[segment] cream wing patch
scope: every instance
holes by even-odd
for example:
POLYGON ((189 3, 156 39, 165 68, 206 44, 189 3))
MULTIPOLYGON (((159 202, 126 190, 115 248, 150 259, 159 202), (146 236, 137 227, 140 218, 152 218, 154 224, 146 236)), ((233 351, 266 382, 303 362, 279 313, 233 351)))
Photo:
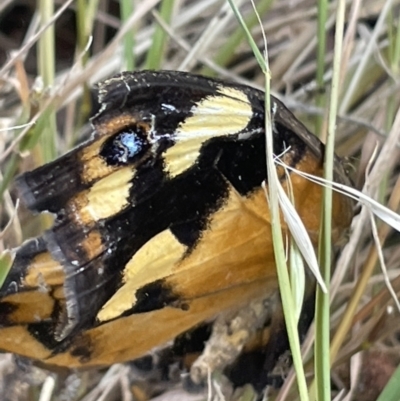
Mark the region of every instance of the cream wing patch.
POLYGON ((177 128, 176 141, 175 145, 168 149, 165 153, 166 170, 172 178, 182 173, 193 165, 198 157, 202 144, 210 138, 220 136, 233 135, 245 129, 249 123, 253 114, 251 105, 246 94, 236 89, 224 87, 220 87, 216 95, 206 97, 203 101, 193 107, 191 111, 191 115, 177 128))
POLYGON ((173 271, 174 266, 180 261, 186 251, 186 247, 178 242, 169 229, 160 233, 147 242, 131 259, 127 264, 123 273, 123 285, 107 303, 103 307, 98 314, 97 318, 101 321, 106 321, 117 317, 134 306, 136 301, 135 294, 137 290, 145 285, 170 275, 173 271))
POLYGON ((93 221, 96 221, 113 216, 125 208, 129 203, 129 192, 132 185, 131 181, 134 176, 134 172, 131 167, 124 167, 98 181, 91 187, 86 195, 87 203, 83 208, 81 212, 91 217, 93 221))

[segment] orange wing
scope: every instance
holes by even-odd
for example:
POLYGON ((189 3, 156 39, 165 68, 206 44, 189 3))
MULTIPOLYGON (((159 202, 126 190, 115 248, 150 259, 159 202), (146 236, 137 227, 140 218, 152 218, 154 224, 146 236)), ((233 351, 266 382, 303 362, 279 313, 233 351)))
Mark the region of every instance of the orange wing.
MULTIPOLYGON (((252 300, 271 296, 278 290, 271 236, 269 208, 261 184, 266 180, 265 159, 263 94, 250 88, 182 73, 162 72, 124 73, 107 81, 100 86, 101 111, 92 120, 95 131, 91 140, 55 161, 18 178, 22 199, 35 211, 49 210, 57 215, 55 224, 43 237, 25 243, 18 251, 10 274, 0 293, 0 348, 51 364, 69 367, 99 366, 134 359, 205 321, 211 321, 222 312, 239 309, 252 300)), ((277 99, 273 99, 274 154, 281 154, 285 163, 301 171, 318 176, 322 175, 322 146, 277 99)), ((296 208, 313 241, 317 242, 322 191, 319 186, 293 173, 289 177, 296 208)), ((345 197, 334 194, 333 233, 334 241, 348 227, 352 214, 352 203, 345 197)), ((338 159, 335 170, 336 180, 349 183, 338 159)), ((285 173, 279 171, 283 187, 289 186, 285 173)))

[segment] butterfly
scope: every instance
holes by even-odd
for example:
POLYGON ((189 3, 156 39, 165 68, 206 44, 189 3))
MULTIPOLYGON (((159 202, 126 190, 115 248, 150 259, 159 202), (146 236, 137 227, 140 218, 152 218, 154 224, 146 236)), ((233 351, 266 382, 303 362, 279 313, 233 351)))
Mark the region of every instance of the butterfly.
MULTIPOLYGON (((139 358, 153 349, 176 339, 205 322, 213 322, 220 316, 235 316, 255 301, 272 299, 274 304, 279 304, 277 278, 272 242, 270 210, 262 184, 268 185, 265 156, 265 124, 264 93, 246 86, 182 72, 166 71, 123 72, 97 85, 100 109, 91 119, 93 131, 90 139, 54 161, 19 176, 15 181, 19 196, 29 209, 37 213, 47 211, 55 215, 54 225, 40 237, 29 240, 18 249, 10 272, 0 292, 0 349, 28 357, 46 364, 75 368, 109 365, 139 358)), ((283 164, 306 173, 322 177, 324 147, 277 98, 271 97, 272 125, 275 155, 279 155, 283 164)), ((289 170, 278 168, 278 175, 283 187, 290 192, 296 209, 314 243, 318 240, 322 192, 321 186, 289 170)), ((349 226, 352 216, 352 201, 339 194, 333 194, 332 236, 335 241, 349 226)), ((335 161, 335 180, 346 185, 350 182, 338 157, 335 161)), ((283 220, 283 231, 289 231, 283 220)))

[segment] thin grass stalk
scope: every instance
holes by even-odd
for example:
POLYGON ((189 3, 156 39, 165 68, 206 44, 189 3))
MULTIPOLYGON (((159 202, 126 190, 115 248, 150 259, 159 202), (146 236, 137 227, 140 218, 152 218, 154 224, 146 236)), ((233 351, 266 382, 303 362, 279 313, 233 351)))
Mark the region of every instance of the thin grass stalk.
MULTIPOLYGON (((224 31, 224 30, 231 20, 232 15, 229 3, 222 3, 221 7, 206 25, 201 35, 197 38, 196 42, 192 47, 178 67, 179 70, 185 70, 183 71, 191 70, 195 66, 198 55, 206 53, 207 50, 224 31)), ((236 4, 239 8, 244 2, 244 0, 237 0, 236 4)))
MULTIPOLYGON (((326 24, 328 16, 328 7, 329 5, 327 0, 319 0, 318 3, 317 34, 317 60, 316 83, 316 99, 315 103, 317 107, 324 109, 325 107, 324 78, 325 68, 326 42, 326 24)), ((315 134, 319 136, 321 135, 322 127, 324 116, 322 115, 317 115, 315 119, 315 134)))
POLYGON ((267 65, 266 60, 259 50, 257 45, 254 40, 249 29, 246 24, 244 19, 233 0, 228 0, 239 23, 251 48, 258 63, 260 67, 264 74, 267 74, 267 65))
MULTIPOLYGON (((135 39, 135 33, 133 29, 132 29, 126 33, 123 39, 123 51, 122 70, 133 71, 135 68, 135 57, 134 53, 135 39)), ((120 5, 121 10, 120 11, 121 17, 121 21, 124 23, 129 20, 129 17, 133 14, 134 10, 134 5, 133 0, 121 0, 120 5)))
MULTIPOLYGON (((77 0, 76 22, 77 26, 77 39, 78 53, 82 52, 86 45, 87 40, 86 19, 86 14, 87 0, 77 0)), ((86 52, 81 59, 82 65, 86 65, 89 58, 89 56, 86 52)))
MULTIPOLYGON (((188 54, 193 47, 187 41, 180 37, 177 37, 172 28, 168 25, 159 17, 157 12, 153 10, 153 16, 157 21, 157 22, 164 30, 176 43, 181 48, 188 54)), ((227 70, 219 66, 209 59, 208 58, 204 58, 196 54, 193 56, 196 61, 201 63, 212 71, 214 71, 222 77, 240 82, 241 80, 237 75, 233 75, 227 70)), ((242 84, 248 84, 244 79, 242 84)))
POLYGON ((351 106, 351 102, 353 101, 353 97, 359 85, 365 71, 367 69, 370 58, 375 50, 378 37, 381 31, 387 15, 390 10, 392 6, 393 0, 386 0, 375 25, 374 30, 369 42, 366 47, 365 51, 361 60, 358 64, 355 72, 344 94, 340 107, 339 114, 346 114, 351 106))
MULTIPOLYGON (((243 27, 238 27, 230 36, 228 40, 224 43, 217 53, 214 58, 214 62, 219 66, 224 67, 228 64, 235 54, 242 41, 244 40, 246 36, 242 28, 243 27)), ((256 4, 257 13, 261 16, 265 14, 271 7, 274 1, 275 0, 261 0, 256 4)), ((258 22, 257 16, 253 13, 245 19, 246 26, 251 30, 258 22)), ((211 68, 206 66, 202 69, 201 73, 205 75, 212 76, 216 76, 217 72, 211 68)))
MULTIPOLYGON (((44 93, 41 94, 41 104, 45 103, 46 92, 51 89, 54 84, 55 72, 55 43, 54 34, 55 36, 54 24, 52 24, 42 34, 38 42, 38 71, 43 80, 44 88, 44 93)), ((56 155, 56 136, 57 132, 56 125, 56 113, 52 106, 38 122, 36 129, 40 129, 41 151, 41 158, 40 163, 50 161, 54 159, 56 155)), ((39 9, 42 27, 47 25, 49 21, 53 18, 54 10, 54 5, 53 0, 39 0, 39 9)))
MULTIPOLYGON (((316 399, 319 401, 327 401, 331 399, 330 362, 329 358, 330 338, 330 297, 329 292, 325 293, 317 286, 316 301, 316 311, 315 322, 316 326, 315 353, 315 367, 316 399)), ((336 15, 335 38, 334 50, 333 71, 330 100, 328 124, 328 131, 324 164, 324 178, 329 181, 333 181, 335 135, 340 87, 340 69, 342 53, 343 36, 346 4, 345 0, 339 0, 336 15)), ((332 259, 331 255, 332 215, 332 188, 326 185, 323 189, 323 200, 319 252, 320 264, 325 282, 328 289, 331 275, 331 267, 332 259)))
POLYGON ((17 171, 18 167, 19 156, 17 154, 13 153, 7 163, 7 164, 4 169, 3 174, 2 180, 0 180, 0 200, 3 200, 4 192, 9 188, 11 181, 15 175, 16 171, 17 171))
POLYGON ((248 41, 261 68, 265 75, 265 119, 266 141, 266 156, 268 183, 268 190, 266 194, 269 205, 271 217, 271 224, 274 252, 279 285, 287 332, 294 365, 297 376, 297 380, 299 395, 301 401, 308 401, 308 390, 301 355, 299 336, 291 285, 286 260, 285 243, 283 236, 280 220, 280 209, 278 195, 278 185, 280 185, 275 164, 273 150, 273 142, 271 112, 270 81, 271 75, 268 62, 267 41, 264 36, 265 50, 265 57, 262 56, 242 16, 233 1, 234 0, 228 0, 236 16, 246 35, 248 41))
MULTIPOLYGON (((374 310, 384 309, 391 300, 391 295, 387 287, 385 286, 380 289, 380 291, 376 295, 357 312, 353 319, 353 325, 366 319, 373 314, 374 310)), ((392 280, 391 285, 396 289, 400 289, 400 275, 392 280)))
POLYGON ((130 17, 128 21, 120 28, 116 34, 104 48, 101 53, 92 56, 90 60, 84 68, 80 71, 79 76, 75 77, 73 76, 67 81, 63 87, 63 93, 62 91, 63 98, 67 98, 76 90, 76 86, 83 81, 93 82, 93 76, 109 62, 110 58, 115 57, 115 54, 123 37, 134 25, 139 23, 151 10, 154 7, 158 4, 160 0, 147 0, 147 1, 139 3, 135 9, 134 13, 130 17))
MULTIPOLYGON (((89 53, 85 50, 90 39, 92 32, 95 14, 93 10, 97 10, 98 0, 77 0, 77 7, 76 17, 77 21, 77 50, 76 54, 80 56, 80 62, 84 67, 89 60, 89 53)), ((91 91, 88 83, 83 81, 82 88, 83 86, 82 101, 79 111, 78 122, 77 126, 79 127, 83 125, 85 120, 87 119, 92 109, 92 104, 91 91)))
POLYGON ((14 258, 14 255, 9 251, 4 251, 0 256, 0 288, 1 288, 8 275, 8 274, 11 269, 14 258))
POLYGON ((51 21, 49 21, 49 26, 43 24, 38 31, 33 35, 29 38, 28 42, 14 53, 12 57, 6 62, 4 64, 0 69, 0 79, 4 78, 4 76, 8 70, 18 62, 36 42, 40 38, 44 31, 46 31, 49 27, 51 23, 52 25, 68 7, 72 4, 74 0, 66 0, 60 7, 54 15, 51 21))
POLYGON ((278 185, 280 185, 277 175, 273 152, 273 141, 270 110, 270 97, 269 93, 270 89, 269 79, 270 75, 268 63, 267 63, 265 92, 266 94, 265 106, 266 126, 266 153, 267 165, 268 187, 267 197, 271 216, 271 225, 274 251, 278 280, 285 320, 288 337, 294 365, 297 376, 297 381, 300 400, 304 401, 308 401, 308 392, 301 355, 299 338, 298 333, 296 310, 294 303, 293 293, 286 260, 285 246, 280 219, 280 211, 278 195, 278 185))
MULTIPOLYGON (((154 32, 153 36, 152 45, 147 53, 147 57, 145 63, 145 69, 159 69, 161 66, 164 59, 165 46, 169 37, 161 27, 157 25, 154 32)), ((163 0, 160 7, 160 15, 163 20, 168 24, 170 24, 175 1, 171 0, 163 0)))
MULTIPOLYGON (((4 197, 4 201, 2 207, 7 216, 7 221, 5 225, 0 232, 0 252, 4 252, 4 240, 9 232, 11 232, 15 238, 10 245, 18 244, 23 241, 23 237, 21 223, 18 216, 19 204, 20 204, 19 199, 15 200, 15 205, 14 200, 11 196, 9 192, 7 192, 4 197)), ((2 177, 0 173, 0 180, 2 177)), ((7 246, 10 244, 6 244, 7 246)))
MULTIPOLYGON (((398 24, 396 30, 394 25, 395 21, 392 10, 388 15, 388 28, 387 26, 389 43, 388 48, 388 58, 390 70, 392 74, 389 78, 390 83, 396 86, 396 78, 400 71, 400 21, 398 24)), ((397 94, 393 94, 388 97, 385 109, 385 132, 388 132, 394 121, 396 110, 398 106, 397 101, 397 94)), ((387 195, 390 175, 389 171, 382 177, 379 192, 378 200, 382 203, 384 202, 387 195)))
MULTIPOLYGON (((393 35, 393 39, 391 39, 391 35, 389 36, 391 47, 390 45, 391 50, 392 48, 390 60, 391 58, 391 68, 394 74, 397 76, 400 74, 400 17, 398 14, 397 16, 397 26, 395 26, 396 22, 396 21, 393 21, 393 28, 395 31, 395 35, 393 35)), ((392 29, 390 29, 390 32, 392 32, 392 29)))
MULTIPOLYGON (((350 329, 359 303, 364 293, 370 278, 376 266, 378 259, 378 254, 374 245, 372 245, 361 274, 354 289, 352 297, 349 302, 343 315, 341 321, 331 342, 331 360, 334 361, 342 344, 350 329)), ((395 187, 388 202, 388 207, 393 210, 398 210, 400 203, 400 177, 396 183, 395 187)), ((380 244, 383 247, 385 241, 391 230, 390 226, 384 224, 380 227, 378 235, 380 244)))
POLYGON ((87 47, 90 40, 90 36, 92 35, 96 14, 98 11, 98 6, 99 0, 77 0, 77 42, 78 46, 77 59, 81 62, 84 67, 89 59, 89 54, 87 51, 87 47))

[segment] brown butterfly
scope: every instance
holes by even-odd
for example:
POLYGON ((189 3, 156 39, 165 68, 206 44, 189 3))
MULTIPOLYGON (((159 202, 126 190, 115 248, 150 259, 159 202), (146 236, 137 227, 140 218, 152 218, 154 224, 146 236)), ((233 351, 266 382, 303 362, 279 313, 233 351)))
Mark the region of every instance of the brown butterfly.
MULTIPOLYGON (((91 120, 93 131, 91 139, 54 161, 16 178, 21 200, 34 212, 50 211, 56 215, 54 226, 40 237, 27 241, 18 250, 11 270, 0 292, 0 349, 51 364, 70 368, 108 365, 137 358, 195 328, 222 316, 228 321, 256 301, 274 300, 270 315, 283 324, 276 292, 278 288, 271 234, 270 212, 261 183, 268 182, 265 158, 264 93, 249 87, 181 72, 124 72, 98 85, 100 110, 91 120)), ((274 151, 287 166, 320 177, 323 171, 323 145, 277 99, 271 98, 274 151)), ((284 188, 291 187, 296 209, 314 243, 318 240, 322 188, 295 173, 287 173, 282 169, 278 174, 284 188)), ((332 235, 335 241, 348 228, 352 215, 352 201, 334 193, 332 235)), ((341 183, 350 183, 338 158, 335 163, 335 180, 341 183)), ((267 319, 267 314, 261 313, 262 325, 267 319)), ((313 287, 313 280, 308 277, 309 287, 313 287)))

